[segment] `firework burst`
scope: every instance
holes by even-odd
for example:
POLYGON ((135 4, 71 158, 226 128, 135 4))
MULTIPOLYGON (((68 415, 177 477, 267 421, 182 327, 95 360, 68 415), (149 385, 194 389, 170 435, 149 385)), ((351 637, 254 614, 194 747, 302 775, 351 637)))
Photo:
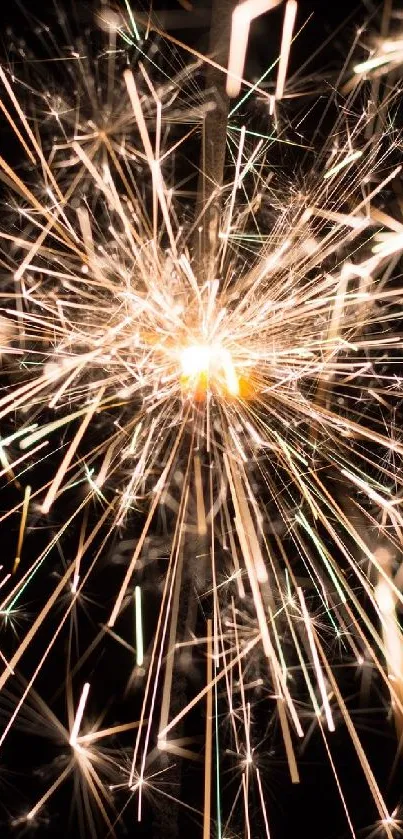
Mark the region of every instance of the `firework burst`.
MULTIPOLYGON (((30 656, 29 677, 9 708, 2 744, 23 713, 35 680, 45 672, 58 641, 68 636, 66 693, 70 723, 65 727, 42 702, 41 711, 70 750, 56 778, 22 819, 34 822, 68 776, 77 775, 83 809, 91 823, 96 808, 109 836, 120 827, 111 814, 113 793, 125 787, 141 821, 146 793, 176 801, 180 761, 204 765, 202 807, 183 802, 199 819, 207 839, 214 818, 219 838, 242 826, 251 838, 252 807, 259 810, 263 834, 270 837, 262 743, 282 741, 290 781, 299 782, 298 756, 314 725, 320 733, 352 836, 354 828, 331 750, 331 733, 344 725, 369 786, 384 834, 391 839, 395 827, 362 745, 337 674, 341 663, 373 671, 389 692, 398 736, 403 720, 402 644, 396 611, 401 602, 399 562, 402 535, 400 458, 403 448, 396 430, 401 398, 400 287, 395 270, 402 242, 402 225, 388 209, 401 175, 399 136, 394 126, 399 89, 386 84, 378 105, 384 133, 377 133, 366 83, 344 83, 326 108, 337 113, 325 142, 307 127, 296 173, 288 177, 293 147, 279 127, 296 3, 285 3, 284 27, 273 93, 260 81, 241 98, 238 28, 276 4, 247 1, 233 18, 227 94, 239 97, 228 119, 229 101, 223 100, 227 160, 210 162, 208 149, 217 106, 217 89, 200 92, 201 57, 180 67, 180 48, 157 60, 163 37, 132 14, 102 15, 106 44, 92 56, 84 38, 63 57, 66 91, 55 82, 43 85, 30 56, 20 76, 17 63, 1 69, 2 111, 28 162, 17 170, 1 157, 2 177, 10 190, 2 236, 2 263, 6 273, 0 328, 7 383, 0 398, 2 474, 19 496, 2 519, 19 523, 16 554, 5 570, 2 614, 6 625, 40 579, 47 579, 27 628, 3 654, 2 689, 30 656), (92 679, 82 677, 99 649, 110 652, 111 644, 132 654, 126 689, 135 693, 140 719, 85 726, 92 679), (88 587, 123 527, 136 535, 123 558, 126 567, 103 605, 102 625, 82 652, 79 615, 93 609, 88 587), (241 120, 257 91, 273 130, 263 133, 241 120), (132 732, 137 727, 133 751, 100 751, 94 741, 132 732), (219 749, 231 758, 232 804, 223 803, 219 749), (255 704, 270 708, 270 723, 260 743, 254 740, 255 704), (33 559, 28 547, 33 531, 46 525, 54 530, 33 559), (191 163, 202 131, 206 153, 196 197, 197 166, 191 163), (144 638, 144 617, 151 597, 159 601, 150 638, 144 638), (124 621, 134 601, 135 648, 125 637, 124 621), (50 556, 59 549, 64 565, 54 586, 50 556), (205 727, 189 729, 199 708, 205 711, 205 727), (164 551, 151 548, 157 532, 164 533, 164 551)), ((53 56, 55 36, 46 41, 53 56)))

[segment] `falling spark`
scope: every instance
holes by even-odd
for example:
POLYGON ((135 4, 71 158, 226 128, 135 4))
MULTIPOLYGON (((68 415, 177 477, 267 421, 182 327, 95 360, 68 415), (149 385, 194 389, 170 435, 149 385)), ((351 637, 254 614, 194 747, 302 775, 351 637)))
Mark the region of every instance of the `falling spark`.
POLYGON ((21 556, 21 552, 26 524, 27 519, 29 502, 31 493, 31 488, 28 484, 25 489, 24 495, 24 499, 21 516, 20 526, 17 545, 16 556, 14 562, 13 571, 13 575, 16 571, 20 562, 21 556))
POLYGON ((78 736, 84 713, 85 707, 87 700, 90 688, 90 683, 85 683, 83 687, 82 693, 79 702, 71 733, 69 742, 72 747, 77 749, 77 740, 78 736))
POLYGON ((135 615, 136 637, 136 663, 138 667, 142 667, 144 662, 143 635, 142 608, 142 599, 140 586, 135 586, 135 615))
POLYGON ((275 95, 275 99, 279 101, 283 97, 291 44, 293 31, 297 12, 297 4, 296 0, 287 0, 285 11, 281 46, 275 95))
POLYGON ((246 53, 248 42, 250 25, 253 20, 271 10, 281 3, 281 0, 243 0, 234 10, 232 16, 232 23, 228 64, 228 72, 226 90, 229 97, 234 98, 239 94, 241 86, 246 57, 246 53))

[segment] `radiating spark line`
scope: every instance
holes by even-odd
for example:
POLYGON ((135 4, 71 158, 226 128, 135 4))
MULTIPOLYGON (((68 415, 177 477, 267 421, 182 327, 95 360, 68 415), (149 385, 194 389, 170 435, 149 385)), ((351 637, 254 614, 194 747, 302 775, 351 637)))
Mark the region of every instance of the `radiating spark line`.
MULTIPOLYGON (((157 673, 155 683, 157 682, 162 657, 163 643, 158 647, 160 640, 160 631, 162 626, 162 639, 165 635, 168 614, 165 615, 165 623, 163 623, 164 617, 164 612, 161 606, 158 619, 144 694, 144 699, 139 723, 143 724, 153 671, 155 658, 157 658, 157 673)), ((162 604, 172 597, 172 583, 177 581, 176 572, 179 565, 181 571, 182 554, 180 543, 176 545, 182 519, 187 506, 187 490, 182 502, 182 510, 178 510, 178 518, 171 551, 170 562, 174 559, 174 568, 175 574, 167 574, 163 593, 162 604)), ((168 720, 170 694, 172 682, 173 654, 168 659, 164 683, 160 721, 168 720)), ((179 589, 179 585, 173 595, 174 612, 171 618, 171 629, 176 626, 179 589)), ((138 737, 135 746, 129 783, 132 784, 137 756, 140 745, 140 741, 138 737)), ((165 737, 159 732, 158 737, 158 743, 167 741, 165 737)))
POLYGON ((217 825, 217 839, 223 839, 222 829, 221 806, 221 797, 220 774, 220 754, 219 731, 218 706, 217 685, 214 685, 214 692, 215 714, 215 743, 216 773, 216 811, 217 825))
POLYGON ((249 35, 250 24, 254 19, 276 7, 282 0, 243 0, 234 10, 232 17, 232 21, 226 90, 229 97, 234 98, 238 95, 240 91, 249 35))
POLYGON ((256 769, 256 775, 258 784, 261 806, 265 827, 266 835, 267 839, 271 839, 269 828, 267 813, 264 797, 260 774, 258 766, 256 769))
POLYGON ((49 178, 58 196, 59 200, 63 200, 63 197, 58 185, 39 144, 34 134, 31 129, 25 114, 18 101, 2 67, 0 67, 0 77, 15 108, 27 134, 48 178, 49 178))
POLYGON ((249 813, 249 802, 247 778, 247 772, 243 772, 242 777, 243 796, 244 802, 244 811, 245 817, 246 835, 247 839, 252 839, 250 820, 249 813))
MULTIPOLYGON (((140 720, 144 718, 144 713, 153 670, 154 660, 156 661, 156 669, 150 703, 150 722, 152 718, 156 700, 158 683, 161 666, 169 616, 168 608, 164 619, 161 609, 150 665, 149 673, 140 720), (157 643, 159 639, 160 643, 157 656, 157 643), (162 630, 159 638, 159 629, 161 625, 162 630)), ((175 577, 175 573, 182 547, 183 531, 183 520, 187 510, 189 488, 186 480, 186 490, 183 496, 181 509, 179 513, 171 553, 173 564, 172 580, 168 575, 164 592, 164 600, 167 595, 169 606, 172 599, 175 577)), ((146 731, 144 749, 139 776, 142 780, 144 776, 148 745, 151 734, 151 724, 149 724, 146 731)), ((135 746, 129 784, 132 782, 140 741, 138 737, 135 746)), ((141 797, 139 793, 138 819, 141 820, 141 797)), ((164 732, 159 732, 158 739, 166 740, 164 732)))
POLYGON ((101 389, 88 409, 81 424, 72 441, 55 476, 54 480, 49 488, 42 506, 42 513, 48 513, 56 497, 63 480, 66 472, 83 437, 102 400, 104 389, 101 389))
POLYGON ((305 600, 302 589, 298 588, 297 590, 300 602, 313 660, 324 709, 329 730, 334 731, 335 727, 327 693, 322 670, 321 668, 311 620, 307 609, 305 600))
MULTIPOLYGON (((325 670, 333 691, 335 695, 347 728, 349 732, 358 757, 363 768, 369 786, 372 792, 380 817, 385 820, 389 819, 389 814, 386 805, 379 788, 353 724, 334 677, 320 642, 316 637, 316 644, 325 670)), ((387 826, 385 830, 388 839, 393 839, 393 834, 387 826)))
POLYGON ((204 791, 203 828, 203 839, 210 839, 211 833, 211 804, 212 782, 212 762, 213 728, 213 692, 211 687, 213 668, 213 652, 212 629, 212 622, 209 618, 207 622, 207 640, 206 655, 207 665, 206 680, 208 688, 206 696, 206 720, 205 743, 204 791))
POLYGON ((164 191, 164 189, 159 160, 155 158, 151 144, 140 101, 132 72, 128 69, 124 74, 124 78, 126 83, 129 95, 140 133, 143 144, 146 157, 150 167, 154 188, 157 194, 166 227, 169 237, 173 253, 176 254, 176 245, 164 191))
MULTIPOLYGON (((280 667, 275 656, 270 638, 265 614, 257 579, 253 565, 253 561, 250 555, 250 550, 246 541, 246 536, 241 524, 241 516, 239 513, 239 501, 242 497, 240 490, 241 485, 234 469, 234 465, 230 463, 226 454, 224 454, 224 461, 227 467, 227 472, 230 482, 233 500, 235 509, 238 509, 238 516, 235 517, 235 523, 240 541, 241 545, 243 544, 243 554, 247 568, 250 583, 253 594, 254 601, 259 627, 261 633, 263 646, 267 657, 274 669, 275 673, 285 697, 290 713, 299 736, 303 737, 303 731, 291 697, 287 686, 282 676, 280 667), (237 483, 237 487, 235 490, 235 483, 237 483)), ((279 699, 279 714, 281 705, 282 699, 279 699)))
POLYGON ((16 665, 29 645, 37 630, 56 602, 60 594, 74 571, 74 565, 70 565, 54 590, 32 625, 25 637, 12 657, 8 671, 3 671, 0 677, 0 691, 4 686, 10 673, 10 670, 14 670, 16 665))
POLYGON ((77 709, 77 710, 70 736, 69 742, 72 747, 77 749, 77 739, 81 724, 90 688, 90 684, 85 682, 82 692, 77 709))
MULTIPOLYGON (((401 709, 396 705, 395 695, 399 696, 400 704, 403 705, 403 651, 402 634, 396 613, 396 600, 390 584, 385 578, 380 578, 375 587, 374 596, 380 612, 382 625, 382 634, 385 650, 385 655, 388 672, 388 680, 393 680, 394 691, 391 695, 395 718, 397 733, 400 739, 403 729, 403 715, 401 709)), ((376 552, 378 560, 388 575, 392 579, 392 557, 390 551, 384 548, 378 548, 376 552)))
POLYGON ((33 808, 29 812, 25 818, 28 822, 29 821, 33 820, 37 814, 57 789, 62 785, 64 781, 72 771, 73 767, 73 763, 71 761, 60 774, 54 782, 44 794, 33 808))
POLYGON ((166 477, 170 470, 176 453, 181 441, 181 434, 179 434, 175 443, 172 448, 170 456, 156 488, 154 499, 150 507, 148 515, 126 574, 108 622, 108 627, 113 627, 119 613, 128 585, 133 574, 136 563, 140 554, 150 525, 161 498, 161 495, 166 477))
POLYGON ((33 154, 29 148, 11 115, 5 106, 2 100, 0 98, 0 107, 9 122, 12 129, 15 135, 23 147, 27 155, 33 164, 36 165, 36 159, 33 154))
POLYGON ((227 229, 220 234, 224 241, 224 247, 222 248, 220 268, 220 273, 222 273, 228 246, 228 240, 230 233, 234 210, 237 190, 240 184, 240 176, 242 157, 246 131, 245 126, 241 127, 240 137, 237 155, 235 173, 228 214, 228 218, 226 228, 227 229))
POLYGON ((144 660, 143 636, 142 619, 142 595, 140 586, 135 586, 135 615, 136 637, 136 663, 138 667, 142 667, 144 660))
POLYGON ((133 32, 137 40, 140 42, 140 35, 134 18, 132 8, 129 3, 128 0, 125 0, 125 4, 130 21, 132 29, 133 32))
MULTIPOLYGON (((100 739, 107 737, 113 737, 117 734, 126 731, 130 731, 139 727, 139 721, 125 723, 100 730, 95 731, 77 736, 77 743, 79 744, 92 743, 100 739)), ((145 725, 148 721, 144 720, 145 725)))
POLYGON ((343 169, 361 157, 363 153, 361 150, 356 150, 340 161, 328 170, 327 170, 323 176, 323 180, 327 180, 337 174, 343 169))
POLYGON ((25 489, 23 505, 21 515, 20 525, 17 544, 16 555, 14 562, 13 571, 13 575, 16 571, 20 562, 21 552, 24 536, 30 498, 31 492, 31 488, 28 484, 25 489))
MULTIPOLYGON (((259 635, 247 644, 246 644, 240 653, 234 658, 212 679, 211 686, 216 685, 231 669, 237 665, 239 661, 246 657, 257 644, 261 641, 261 636, 259 635)), ((210 686, 205 686, 186 706, 176 717, 172 719, 165 729, 159 732, 159 738, 164 740, 169 732, 206 694, 210 688, 210 686)))
POLYGON ((278 70, 275 94, 275 99, 279 101, 283 97, 291 44, 297 11, 297 0, 287 0, 284 17, 282 37, 278 70))
MULTIPOLYGON (((19 661, 45 618, 49 613, 57 600, 61 592, 68 582, 75 569, 75 565, 71 564, 68 568, 32 625, 16 651, 9 666, 9 670, 14 670, 16 665, 19 661)), ((90 534, 84 547, 85 550, 91 544, 97 533, 105 522, 109 511, 107 509, 100 518, 95 528, 90 534)), ((68 526, 74 518, 86 504, 89 499, 86 498, 65 524, 64 529, 68 526)), ((0 677, 0 691, 8 680, 9 672, 4 672, 0 677)), ((53 638, 53 643, 63 625, 63 621, 61 621, 53 638)), ((73 601, 69 606, 64 618, 65 620, 73 607, 73 601)), ((0 738, 0 746, 3 741, 8 727, 0 738)), ((8 608, 13 608, 15 598, 8 608)), ((86 578, 81 583, 81 587, 84 585, 86 578)), ((91 572, 91 566, 86 576, 91 572)), ((44 658, 48 652, 46 650, 44 658)), ((58 535, 55 539, 57 542, 58 535)), ((44 553, 46 556, 47 550, 44 553)))
MULTIPOLYGON (((168 722, 172 688, 173 673, 175 653, 179 646, 175 641, 177 634, 177 629, 179 610, 184 558, 182 549, 179 554, 175 578, 175 588, 173 593, 172 606, 170 620, 170 629, 168 643, 168 653, 165 665, 164 683, 162 693, 161 710, 158 731, 164 730, 168 722)), ((159 738, 159 745, 162 742, 159 738)))

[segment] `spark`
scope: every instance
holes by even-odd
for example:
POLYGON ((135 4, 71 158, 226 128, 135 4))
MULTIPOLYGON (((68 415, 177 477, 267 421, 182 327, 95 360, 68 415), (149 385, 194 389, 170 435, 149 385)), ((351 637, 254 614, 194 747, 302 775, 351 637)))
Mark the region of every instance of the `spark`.
POLYGON ((359 76, 364 75, 374 70, 381 69, 382 72, 403 63, 403 40, 390 38, 383 41, 380 46, 378 53, 366 60, 355 65, 353 69, 355 74, 359 76))
POLYGON ((287 0, 284 17, 282 38, 275 95, 275 100, 280 100, 284 94, 284 87, 286 78, 291 42, 297 11, 297 4, 296 0, 287 0))
POLYGON ((142 599, 140 586, 135 586, 135 615, 136 637, 136 663, 138 667, 142 667, 144 660, 143 638, 142 619, 142 599))
POLYGON ((90 683, 85 683, 83 687, 82 693, 78 705, 76 714, 71 732, 69 743, 73 748, 77 748, 77 740, 83 716, 85 707, 87 701, 90 688, 90 683))
MULTIPOLYGON (((249 34, 250 25, 253 20, 271 10, 281 3, 281 0, 243 0, 234 10, 232 16, 232 23, 228 64, 228 74, 226 88, 227 93, 229 97, 234 98, 239 94, 241 86, 249 34)), ((288 49, 287 45, 287 41, 284 42, 284 50, 288 49)))

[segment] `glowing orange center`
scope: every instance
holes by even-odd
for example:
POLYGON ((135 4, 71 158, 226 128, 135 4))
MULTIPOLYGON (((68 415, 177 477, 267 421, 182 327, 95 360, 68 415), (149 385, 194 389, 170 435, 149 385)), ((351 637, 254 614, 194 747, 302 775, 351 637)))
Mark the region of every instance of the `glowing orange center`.
POLYGON ((197 398, 204 398, 209 386, 214 386, 226 395, 235 396, 239 395, 239 380, 230 352, 217 343, 197 343, 185 347, 181 352, 180 361, 182 371, 181 380, 183 387, 192 391, 197 398))

